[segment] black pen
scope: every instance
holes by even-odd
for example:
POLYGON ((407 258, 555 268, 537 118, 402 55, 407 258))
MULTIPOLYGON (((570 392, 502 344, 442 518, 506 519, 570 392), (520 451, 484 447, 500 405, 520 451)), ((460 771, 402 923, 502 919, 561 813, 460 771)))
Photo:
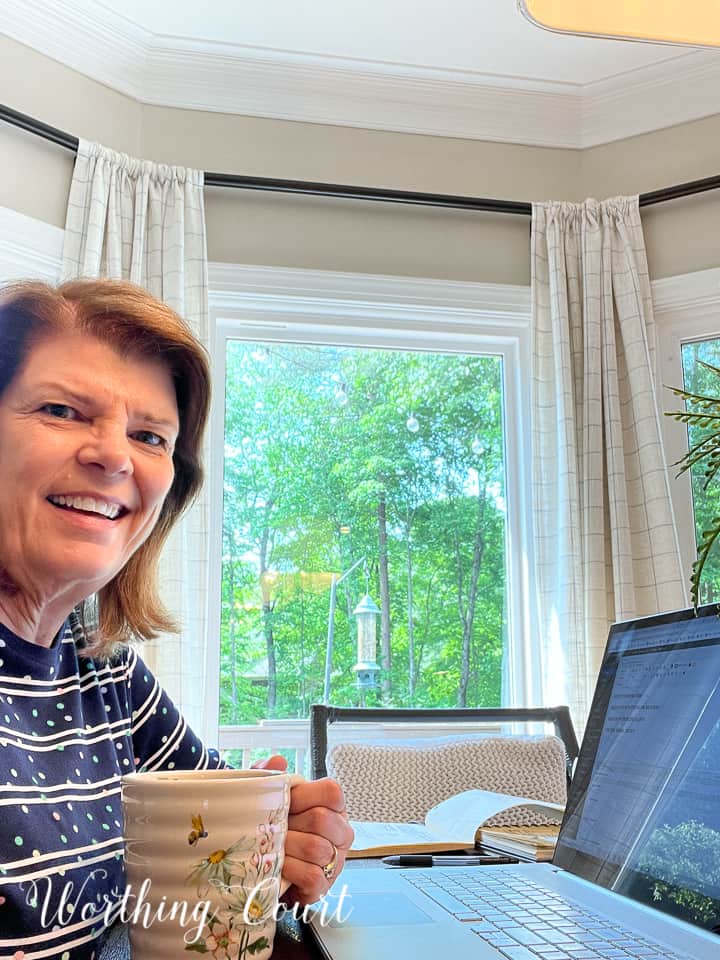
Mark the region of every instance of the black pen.
POLYGON ((395 855, 386 857, 381 860, 385 865, 395 867, 434 867, 457 866, 468 866, 515 863, 519 862, 514 858, 490 854, 486 855, 431 855, 417 854, 415 855, 395 855))

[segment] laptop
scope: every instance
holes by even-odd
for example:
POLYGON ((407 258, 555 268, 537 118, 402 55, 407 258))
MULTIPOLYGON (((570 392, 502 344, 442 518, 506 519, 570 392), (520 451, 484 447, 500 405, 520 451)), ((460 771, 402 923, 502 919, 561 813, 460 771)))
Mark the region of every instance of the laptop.
POLYGON ((347 868, 333 889, 329 909, 314 915, 310 926, 327 960, 471 960, 720 960, 720 622, 716 605, 614 624, 611 628, 553 862, 487 866, 403 869, 362 865, 347 868))

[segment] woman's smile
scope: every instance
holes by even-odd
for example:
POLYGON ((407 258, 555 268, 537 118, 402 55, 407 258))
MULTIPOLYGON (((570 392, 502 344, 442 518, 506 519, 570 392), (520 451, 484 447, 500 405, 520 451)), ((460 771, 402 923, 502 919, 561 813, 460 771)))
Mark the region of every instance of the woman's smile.
POLYGON ((90 536, 109 537, 116 535, 120 520, 128 515, 127 509, 99 495, 50 495, 46 499, 51 508, 60 516, 60 523, 72 524, 79 530, 86 531, 90 536))
POLYGON ((119 502, 112 502, 100 495, 88 494, 61 494, 48 496, 47 499, 52 505, 69 512, 102 517, 113 522, 127 513, 127 509, 119 502))

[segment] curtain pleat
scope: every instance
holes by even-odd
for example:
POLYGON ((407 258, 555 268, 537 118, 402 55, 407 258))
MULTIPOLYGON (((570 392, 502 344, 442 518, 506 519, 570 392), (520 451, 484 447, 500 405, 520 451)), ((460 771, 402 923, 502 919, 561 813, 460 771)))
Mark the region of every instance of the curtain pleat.
POLYGON ((637 198, 619 197, 600 202, 534 204, 532 231, 532 380, 534 545, 537 567, 539 642, 541 648, 543 697, 546 703, 568 703, 577 727, 583 730, 610 623, 684 606, 687 602, 663 448, 655 378, 655 329, 646 254, 637 198))
MULTIPOLYGON (((182 315, 206 348, 208 344, 208 294, 206 237, 202 172, 135 159, 81 139, 76 160, 67 211, 62 270, 63 280, 78 277, 105 277, 129 280, 142 286, 182 315)), ((181 635, 166 635, 144 645, 141 654, 193 727, 206 735, 217 727, 217 718, 205 717, 204 708, 207 639, 208 497, 204 492, 176 526, 164 550, 159 568, 162 599, 181 624, 181 635)), ((207 469, 209 462, 206 449, 202 455, 207 469)))

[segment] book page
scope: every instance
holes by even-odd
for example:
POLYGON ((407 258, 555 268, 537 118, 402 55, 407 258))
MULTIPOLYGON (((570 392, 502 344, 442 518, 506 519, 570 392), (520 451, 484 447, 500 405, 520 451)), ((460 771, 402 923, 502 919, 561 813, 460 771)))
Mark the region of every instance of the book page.
POLYGON ((474 837, 479 827, 488 819, 496 814, 518 806, 535 810, 545 816, 556 816, 560 818, 564 809, 563 805, 544 802, 532 799, 479 790, 469 790, 453 796, 431 808, 425 819, 426 826, 434 834, 448 840, 455 840, 466 843, 469 837, 474 837))
POLYGON ((460 843, 433 833, 423 824, 417 823, 352 821, 350 823, 356 833, 349 856, 372 855, 378 856, 393 853, 452 850, 459 847, 474 846, 474 829, 460 843))
POLYGON ((497 813, 518 806, 535 808, 545 816, 561 815, 563 807, 557 804, 544 803, 531 799, 477 790, 471 790, 456 795, 431 808, 425 819, 425 824, 415 823, 350 821, 356 835, 349 856, 380 856, 391 853, 436 852, 473 847, 478 829, 485 820, 497 813))

